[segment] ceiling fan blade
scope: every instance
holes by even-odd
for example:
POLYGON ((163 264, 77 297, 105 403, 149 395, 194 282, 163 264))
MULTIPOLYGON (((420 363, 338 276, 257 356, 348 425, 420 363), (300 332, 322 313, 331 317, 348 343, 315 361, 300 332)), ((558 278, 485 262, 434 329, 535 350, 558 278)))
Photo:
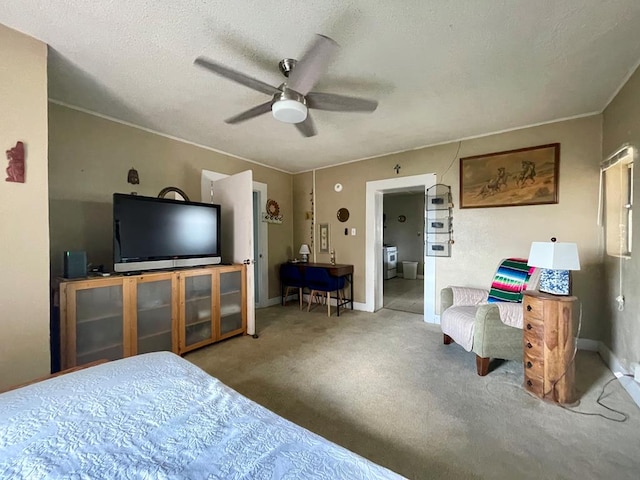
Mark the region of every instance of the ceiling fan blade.
POLYGON ((221 76, 255 90, 269 95, 273 95, 280 92, 280 90, 266 83, 244 74, 237 71, 214 62, 203 57, 199 57, 193 62, 197 65, 207 69, 221 76))
POLYGON ((306 96, 307 107, 320 110, 355 112, 371 112, 375 111, 378 105, 377 101, 357 97, 353 97, 327 93, 315 92, 309 92, 306 96))
POLYGON ((300 132, 303 136, 308 137, 316 136, 317 132, 314 121, 308 113, 306 119, 302 122, 294 124, 295 126, 300 132))
POLYGON ((236 124, 250 119, 271 111, 272 102, 270 101, 254 107, 248 110, 225 120, 225 123, 230 124, 236 124))
POLYGON ((287 85, 292 89, 305 96, 312 89, 319 79, 321 75, 325 72, 330 62, 340 46, 335 41, 328 37, 317 34, 314 41, 290 73, 287 85))

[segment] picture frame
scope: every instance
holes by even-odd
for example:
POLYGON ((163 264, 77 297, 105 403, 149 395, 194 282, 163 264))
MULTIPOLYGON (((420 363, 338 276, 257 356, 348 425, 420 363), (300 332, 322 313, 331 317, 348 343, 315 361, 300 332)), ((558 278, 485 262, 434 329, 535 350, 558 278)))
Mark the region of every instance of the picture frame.
POLYGON ((551 204, 558 204, 560 142, 531 147, 460 158, 460 209, 551 204))
POLYGON ((330 253, 330 225, 327 223, 323 223, 319 224, 318 235, 318 244, 320 253, 330 253))

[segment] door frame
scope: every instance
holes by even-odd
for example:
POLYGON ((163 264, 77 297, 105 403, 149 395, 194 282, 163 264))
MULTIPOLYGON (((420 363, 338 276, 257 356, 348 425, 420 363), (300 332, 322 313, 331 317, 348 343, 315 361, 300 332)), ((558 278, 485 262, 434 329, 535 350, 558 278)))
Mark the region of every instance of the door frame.
MULTIPOLYGON (((259 239, 258 251, 262 253, 262 258, 255 259, 254 270, 254 274, 258 280, 259 291, 258 296, 260 302, 256 304, 256 308, 261 308, 269 306, 268 299, 269 286, 268 271, 268 223, 260 221, 258 227, 258 241, 259 239)), ((204 203, 211 203, 211 198, 210 187, 207 182, 215 181, 229 176, 230 175, 203 169, 201 173, 201 201, 204 203)), ((265 205, 268 197, 267 188, 267 184, 261 182, 253 181, 253 191, 258 193, 259 200, 258 205, 265 205)), ((262 217, 261 212, 259 212, 258 217, 262 217)), ((254 211, 254 218, 256 216, 254 211)))
POLYGON ((258 280, 258 285, 259 291, 257 292, 259 300, 256 304, 256 308, 263 308, 269 306, 268 301, 268 223, 263 221, 262 208, 266 203, 268 198, 267 189, 267 184, 260 182, 253 181, 253 192, 257 193, 259 211, 254 213, 254 226, 257 230, 258 244, 258 256, 255 260, 255 266, 257 270, 254 274, 258 280))
MULTIPOLYGON (((366 182, 366 251, 365 300, 365 311, 373 312, 383 308, 383 266, 382 262, 383 236, 383 194, 395 192, 410 187, 424 187, 426 196, 426 189, 436 184, 437 180, 434 173, 392 178, 366 182)), ((435 311, 436 304, 435 293, 435 257, 423 255, 424 263, 424 321, 430 323, 438 323, 435 311)), ((427 236, 423 235, 423 243, 427 236)))

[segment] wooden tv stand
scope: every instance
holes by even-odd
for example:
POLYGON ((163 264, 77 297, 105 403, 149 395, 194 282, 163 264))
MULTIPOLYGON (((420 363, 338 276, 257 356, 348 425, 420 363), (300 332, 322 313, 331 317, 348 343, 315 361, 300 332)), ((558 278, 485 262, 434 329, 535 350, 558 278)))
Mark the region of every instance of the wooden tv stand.
POLYGON ((180 354, 240 334, 246 334, 246 269, 244 265, 225 265, 143 273, 136 275, 113 274, 107 277, 94 277, 60 281, 59 289, 62 368, 66 369, 101 359, 113 360, 142 353, 165 350, 180 354))

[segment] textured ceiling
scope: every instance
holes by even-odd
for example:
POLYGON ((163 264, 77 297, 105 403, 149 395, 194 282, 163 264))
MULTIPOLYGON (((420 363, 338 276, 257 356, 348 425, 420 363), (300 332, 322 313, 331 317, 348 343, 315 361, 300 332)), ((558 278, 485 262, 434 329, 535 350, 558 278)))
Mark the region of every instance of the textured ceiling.
POLYGON ((640 60, 640 0, 561 0, 402 0, 316 1, 276 0, 107 0, 99 1, 2 0, 0 23, 49 43, 49 98, 287 171, 294 172, 493 132, 601 111, 640 60), (193 66, 193 60, 200 54, 276 86, 283 82, 276 65, 282 57, 299 57, 315 32, 333 37, 343 48, 315 90, 379 99, 379 108, 371 114, 312 111, 319 134, 305 139, 291 126, 276 121, 268 114, 238 125, 226 125, 223 120, 270 98, 193 66))

